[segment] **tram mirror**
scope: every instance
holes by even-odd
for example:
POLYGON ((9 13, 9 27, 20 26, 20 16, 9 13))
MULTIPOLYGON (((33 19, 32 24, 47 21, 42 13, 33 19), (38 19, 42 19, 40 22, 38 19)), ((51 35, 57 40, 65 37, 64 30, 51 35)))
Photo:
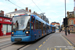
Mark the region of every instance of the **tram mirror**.
POLYGON ((35 19, 35 17, 32 17, 31 19, 32 23, 35 19))

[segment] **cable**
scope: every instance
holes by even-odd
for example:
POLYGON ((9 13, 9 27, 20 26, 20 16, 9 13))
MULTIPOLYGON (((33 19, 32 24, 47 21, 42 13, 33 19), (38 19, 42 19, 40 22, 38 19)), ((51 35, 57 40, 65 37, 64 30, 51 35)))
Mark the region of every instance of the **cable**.
POLYGON ((18 7, 21 8, 21 7, 15 4, 9 0, 6 0, 18 7))
MULTIPOLYGON (((15 4, 9 0, 6 0, 18 7, 21 8, 21 7, 15 4)), ((31 1, 36 5, 38 9, 42 12, 42 10, 37 6, 33 0, 31 1)))
POLYGON ((19 0, 21 3, 25 5, 26 4, 22 2, 22 0, 21 1, 19 0))
POLYGON ((38 8, 42 13, 42 10, 37 6, 33 0, 32 1, 38 8))

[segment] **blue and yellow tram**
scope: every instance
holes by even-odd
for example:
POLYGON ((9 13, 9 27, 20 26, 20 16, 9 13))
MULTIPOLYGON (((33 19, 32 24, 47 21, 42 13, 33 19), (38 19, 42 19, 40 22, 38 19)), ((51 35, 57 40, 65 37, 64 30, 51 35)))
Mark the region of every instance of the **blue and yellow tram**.
POLYGON ((36 40, 52 32, 52 29, 53 25, 51 25, 46 22, 37 16, 35 15, 29 15, 25 14, 27 15, 18 15, 13 17, 12 20, 12 28, 11 41, 13 42, 17 41, 24 42, 31 42, 36 40))

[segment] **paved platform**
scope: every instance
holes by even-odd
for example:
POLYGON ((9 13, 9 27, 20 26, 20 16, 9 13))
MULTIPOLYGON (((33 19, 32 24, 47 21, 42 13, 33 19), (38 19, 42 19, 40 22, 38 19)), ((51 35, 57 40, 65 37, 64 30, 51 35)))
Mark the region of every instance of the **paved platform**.
POLYGON ((11 39, 10 37, 12 36, 10 35, 6 35, 8 36, 0 36, 0 43, 8 41, 12 40, 11 39))
POLYGON ((7 35, 5 36, 0 36, 0 39, 4 38, 8 38, 12 36, 11 35, 7 35))
POLYGON ((72 44, 75 48, 75 34, 73 33, 68 34, 68 32, 66 37, 65 32, 61 31, 63 32, 59 32, 72 44))

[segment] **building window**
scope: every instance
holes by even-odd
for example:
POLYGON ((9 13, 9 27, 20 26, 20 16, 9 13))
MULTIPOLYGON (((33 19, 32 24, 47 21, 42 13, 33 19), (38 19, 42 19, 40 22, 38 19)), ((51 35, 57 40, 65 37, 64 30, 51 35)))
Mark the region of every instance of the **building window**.
POLYGON ((5 33, 3 32, 7 32, 7 25, 5 24, 3 24, 2 32, 5 33))
POLYGON ((71 21, 70 19, 69 24, 70 26, 71 21))
POLYGON ((73 20, 70 20, 69 23, 69 25, 73 25, 74 24, 73 20))
POLYGON ((11 25, 3 24, 2 32, 4 33, 5 32, 11 32, 11 25))
POLYGON ((71 22, 72 26, 74 24, 72 19, 71 22))
POLYGON ((11 25, 8 25, 8 32, 11 32, 11 25))

